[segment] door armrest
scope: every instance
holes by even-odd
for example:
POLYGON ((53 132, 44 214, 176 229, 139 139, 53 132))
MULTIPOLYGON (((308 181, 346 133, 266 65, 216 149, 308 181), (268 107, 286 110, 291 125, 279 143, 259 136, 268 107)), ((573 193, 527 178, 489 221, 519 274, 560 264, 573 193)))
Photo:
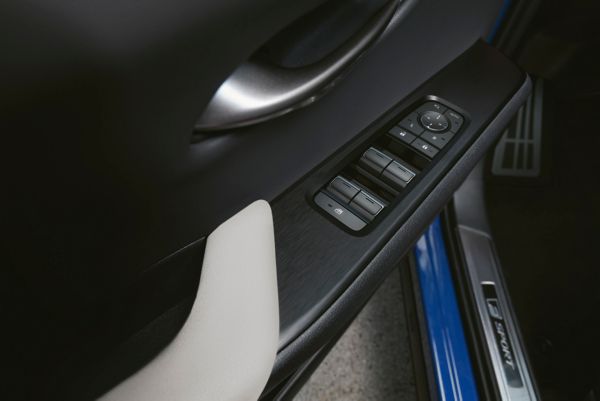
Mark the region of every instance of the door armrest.
POLYGON ((187 320, 179 333, 169 345, 147 365, 101 397, 100 400, 138 401, 219 401, 250 401, 258 399, 270 375, 278 347, 279 327, 278 297, 273 222, 269 203, 261 200, 253 203, 222 224, 208 237, 197 296, 187 320))

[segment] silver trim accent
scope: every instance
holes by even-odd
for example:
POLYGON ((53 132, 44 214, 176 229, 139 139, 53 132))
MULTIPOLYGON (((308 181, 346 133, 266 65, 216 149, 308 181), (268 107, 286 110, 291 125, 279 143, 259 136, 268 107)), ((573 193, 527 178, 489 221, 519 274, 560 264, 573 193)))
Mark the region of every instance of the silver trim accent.
POLYGON ((526 102, 519 110, 514 125, 512 124, 505 130, 493 153, 492 173, 497 176, 520 177, 538 177, 541 172, 541 157, 543 134, 543 101, 544 91, 542 79, 536 79, 533 90, 526 102), (512 164, 506 168, 505 164, 509 157, 508 144, 513 146, 511 154, 512 164), (514 129, 514 137, 509 137, 510 131, 514 129), (519 153, 523 156, 518 157, 519 153))
POLYGON ((463 226, 459 226, 458 231, 460 239, 464 248, 467 265, 467 270, 472 284, 480 321, 484 329, 485 339, 502 399, 513 401, 537 400, 524 355, 520 337, 517 332, 514 319, 508 302, 504 285, 497 272, 499 266, 493 242, 485 233, 463 226), (503 313, 502 314, 508 335, 511 341, 514 358, 523 382, 523 387, 514 387, 510 386, 504 371, 500 350, 497 343, 492 325, 489 318, 489 313, 482 287, 483 284, 492 284, 496 287, 497 299, 503 313))
POLYGON ((466 268, 476 304, 479 322, 484 331, 486 348, 493 366, 493 372, 503 401, 538 401, 536 387, 526 355, 519 330, 509 298, 501 271, 501 267, 491 235, 485 207, 485 202, 483 194, 484 165, 481 161, 454 195, 454 207, 457 224, 457 232, 466 261, 466 268), (509 338, 512 345, 513 353, 523 383, 523 387, 511 387, 506 376, 501 358, 501 354, 490 317, 486 299, 483 288, 483 284, 493 284, 509 338))
POLYGON ((357 60, 383 33, 395 14, 399 1, 392 1, 372 18, 370 22, 357 33, 343 46, 317 64, 303 68, 289 69, 278 67, 256 57, 252 58, 238 67, 226 81, 218 89, 195 125, 196 131, 214 131, 250 125, 277 117, 299 108, 306 106, 314 102, 339 82, 347 68, 357 60))

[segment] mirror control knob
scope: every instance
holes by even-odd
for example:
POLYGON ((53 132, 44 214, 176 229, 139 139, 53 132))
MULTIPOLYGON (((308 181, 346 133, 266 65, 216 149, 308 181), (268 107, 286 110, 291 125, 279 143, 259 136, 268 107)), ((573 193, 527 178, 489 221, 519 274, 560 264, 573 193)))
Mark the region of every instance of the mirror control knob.
POLYGON ((427 129, 434 132, 438 132, 446 130, 449 126, 449 122, 447 118, 442 114, 436 111, 425 111, 420 117, 420 123, 427 129))

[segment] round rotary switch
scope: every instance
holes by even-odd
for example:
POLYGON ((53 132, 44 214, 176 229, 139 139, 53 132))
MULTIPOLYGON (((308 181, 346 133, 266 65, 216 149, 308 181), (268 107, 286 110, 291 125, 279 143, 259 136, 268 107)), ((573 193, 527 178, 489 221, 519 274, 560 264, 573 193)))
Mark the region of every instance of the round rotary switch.
POLYGON ((449 122, 447 118, 442 114, 438 112, 434 111, 425 111, 420 117, 420 121, 423 126, 427 129, 434 132, 438 132, 446 130, 449 126, 449 122))

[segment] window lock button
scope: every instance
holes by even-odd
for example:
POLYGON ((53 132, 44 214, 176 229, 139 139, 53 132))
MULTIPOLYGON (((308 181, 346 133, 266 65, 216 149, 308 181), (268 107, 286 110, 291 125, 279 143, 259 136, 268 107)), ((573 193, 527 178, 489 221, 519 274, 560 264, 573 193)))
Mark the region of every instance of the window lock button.
POLYGON ((327 212, 331 216, 347 227, 354 231, 358 231, 365 227, 366 223, 343 206, 322 192, 320 192, 315 196, 314 201, 319 207, 327 212))

